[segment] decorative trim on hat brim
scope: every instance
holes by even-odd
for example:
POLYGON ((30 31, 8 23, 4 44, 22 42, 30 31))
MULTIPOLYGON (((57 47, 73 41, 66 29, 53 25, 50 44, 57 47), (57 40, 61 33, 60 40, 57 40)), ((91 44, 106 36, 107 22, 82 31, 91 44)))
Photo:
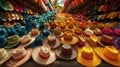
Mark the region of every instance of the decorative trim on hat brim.
POLYGON ((78 49, 78 55, 76 59, 77 61, 78 62, 83 65, 86 66, 90 67, 88 66, 92 67, 90 66, 94 67, 97 66, 101 63, 101 59, 94 53, 96 52, 93 52, 93 59, 86 59, 81 56, 82 49, 78 49))
POLYGON ((79 38, 74 36, 73 37, 72 41, 67 41, 63 38, 65 37, 61 37, 61 42, 64 44, 74 45, 75 44, 79 41, 79 38))
POLYGON ((48 39, 47 39, 43 41, 43 45, 47 44, 48 45, 49 45, 51 49, 54 49, 60 46, 61 44, 61 43, 60 39, 56 38, 56 40, 55 44, 51 45, 48 44, 48 39))
POLYGON ((42 59, 39 55, 39 51, 40 53, 41 46, 34 48, 33 53, 32 51, 32 56, 33 60, 39 64, 43 65, 47 65, 52 63, 55 62, 56 58, 56 56, 54 52, 55 51, 50 51, 50 57, 47 59, 42 59))
POLYGON ((64 60, 72 60, 76 58, 77 56, 77 52, 76 48, 72 47, 72 55, 69 57, 65 57, 61 55, 61 47, 59 47, 59 48, 55 50, 56 55, 60 58, 64 60))
POLYGON ((114 60, 111 60, 107 58, 103 55, 103 52, 105 48, 100 47, 96 47, 95 50, 95 51, 99 57, 100 57, 105 61, 111 64, 116 66, 120 66, 120 54, 118 55, 118 59, 114 60))
POLYGON ((17 67, 23 64, 28 61, 31 56, 32 52, 32 49, 30 48, 25 50, 27 51, 27 53, 25 57, 18 61, 16 61, 11 58, 6 64, 7 66, 12 67, 17 67))
POLYGON ((12 44, 8 44, 3 48, 12 48, 18 45, 21 41, 21 39, 19 39, 18 42, 12 44))

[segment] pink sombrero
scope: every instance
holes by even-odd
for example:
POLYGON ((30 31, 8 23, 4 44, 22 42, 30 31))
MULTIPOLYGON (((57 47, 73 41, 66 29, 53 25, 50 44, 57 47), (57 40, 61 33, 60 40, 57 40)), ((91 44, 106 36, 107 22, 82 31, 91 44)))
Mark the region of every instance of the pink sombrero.
POLYGON ((32 52, 32 49, 28 48, 30 49, 26 49, 22 47, 17 47, 19 48, 13 49, 12 56, 12 57, 6 64, 7 67, 15 67, 19 66, 23 64, 27 61, 28 61, 31 56, 32 52))

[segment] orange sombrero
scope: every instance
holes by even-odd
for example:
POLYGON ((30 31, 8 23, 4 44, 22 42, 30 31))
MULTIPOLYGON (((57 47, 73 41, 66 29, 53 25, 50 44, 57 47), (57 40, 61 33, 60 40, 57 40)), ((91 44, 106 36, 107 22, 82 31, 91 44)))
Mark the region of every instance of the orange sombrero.
POLYGON ((96 47, 95 50, 95 51, 97 54, 98 55, 105 61, 111 64, 116 66, 120 66, 120 54, 119 54, 117 49, 113 46, 107 46, 104 48, 100 47, 96 47))

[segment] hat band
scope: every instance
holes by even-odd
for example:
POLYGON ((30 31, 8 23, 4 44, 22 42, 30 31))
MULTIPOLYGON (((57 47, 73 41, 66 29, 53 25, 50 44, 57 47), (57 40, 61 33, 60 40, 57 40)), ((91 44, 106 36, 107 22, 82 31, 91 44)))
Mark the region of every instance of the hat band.
POLYGON ((13 60, 18 61, 19 61, 23 59, 26 55, 23 56, 23 57, 16 59, 13 60))
POLYGON ((40 51, 39 56, 44 59, 48 59, 50 57, 50 53, 47 55, 40 54, 42 53, 40 51))

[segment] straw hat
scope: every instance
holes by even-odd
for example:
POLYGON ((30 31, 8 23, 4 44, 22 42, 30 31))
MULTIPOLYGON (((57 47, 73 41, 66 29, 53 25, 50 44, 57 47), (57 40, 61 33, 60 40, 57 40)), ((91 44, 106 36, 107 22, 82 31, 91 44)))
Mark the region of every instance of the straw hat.
POLYGON ((53 63, 56 59, 56 56, 54 52, 50 50, 50 46, 48 45, 45 45, 41 46, 34 48, 32 55, 33 60, 39 64, 46 65, 53 63))
POLYGON ((4 48, 0 48, 0 65, 7 61, 12 55, 12 50, 5 50, 4 48))
POLYGON ((72 60, 76 58, 77 56, 77 50, 73 47, 69 45, 65 44, 63 45, 57 49, 55 51, 56 55, 60 58, 64 60, 72 60))
POLYGON ((29 34, 31 37, 37 37, 40 33, 40 31, 36 28, 34 28, 34 30, 33 28, 29 34))
POLYGON ((100 47, 96 47, 95 50, 95 51, 97 54, 98 55, 105 61, 111 64, 116 66, 120 66, 120 54, 119 54, 117 49, 113 46, 107 46, 104 48, 100 47))
POLYGON ((17 47, 19 48, 13 49, 12 54, 12 58, 5 64, 9 67, 17 67, 23 64, 27 61, 28 61, 31 56, 32 52, 32 49, 28 48, 30 49, 26 49, 22 47, 17 47))
POLYGON ((112 45, 112 37, 111 37, 107 35, 101 35, 103 36, 99 36, 98 39, 98 43, 100 46, 105 47, 107 45, 112 45))
POLYGON ((89 36, 93 34, 94 33, 90 28, 86 28, 88 29, 85 29, 85 33, 89 36))
POLYGON ((31 38, 30 35, 23 35, 25 36, 21 37, 21 41, 19 47, 27 47, 28 46, 34 42, 35 38, 31 38))
POLYGON ((57 27, 53 30, 53 34, 57 37, 61 37, 63 34, 63 32, 61 28, 57 27))
POLYGON ((82 34, 82 32, 83 34, 82 29, 78 28, 75 28, 74 31, 74 35, 78 36, 82 34))
POLYGON ((59 38, 57 38, 53 35, 49 35, 47 39, 43 41, 43 44, 46 44, 50 46, 52 50, 53 49, 54 49, 60 46, 61 44, 61 42, 59 38))
POLYGON ((96 55, 92 48, 88 46, 84 46, 83 48, 79 48, 78 51, 78 55, 76 60, 78 60, 76 61, 85 66, 89 66, 92 67, 97 66, 101 63, 101 59, 96 55))
POLYGON ((64 45, 65 44, 73 45, 77 43, 79 39, 78 38, 78 37, 73 36, 71 31, 65 31, 63 37, 61 37, 61 41, 64 45))
POLYGON ((9 36, 8 39, 8 44, 3 48, 12 48, 16 46, 20 43, 21 40, 19 36, 17 35, 12 35, 14 36, 9 36))

